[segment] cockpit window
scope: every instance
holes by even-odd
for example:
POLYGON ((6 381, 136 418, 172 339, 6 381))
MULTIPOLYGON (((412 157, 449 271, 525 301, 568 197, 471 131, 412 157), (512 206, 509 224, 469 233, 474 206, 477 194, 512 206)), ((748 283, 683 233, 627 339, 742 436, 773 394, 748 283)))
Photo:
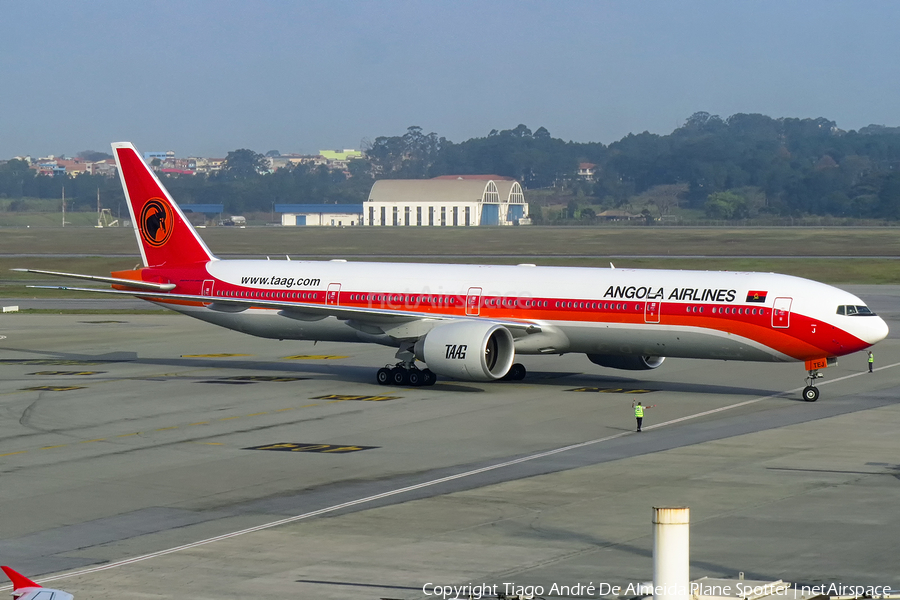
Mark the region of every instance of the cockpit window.
POLYGON ((849 316, 875 316, 874 312, 864 305, 843 305, 837 307, 837 314, 849 316))

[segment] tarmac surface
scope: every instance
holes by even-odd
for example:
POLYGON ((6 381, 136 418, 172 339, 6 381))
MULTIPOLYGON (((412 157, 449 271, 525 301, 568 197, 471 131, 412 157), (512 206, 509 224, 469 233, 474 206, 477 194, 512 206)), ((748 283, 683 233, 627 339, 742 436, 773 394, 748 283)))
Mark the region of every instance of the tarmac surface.
POLYGON ((812 584, 900 586, 897 557, 900 466, 900 286, 848 286, 888 321, 893 334, 874 348, 876 373, 867 374, 864 353, 844 357, 824 374, 818 403, 802 402, 803 366, 670 359, 656 371, 628 372, 599 368, 580 355, 521 358, 530 373, 523 382, 480 384, 442 379, 432 388, 381 387, 374 383, 374 370, 393 360, 393 349, 376 346, 261 340, 176 315, 0 315, 0 493, 0 562, 44 582, 84 598, 411 598, 434 597, 434 586, 491 585, 494 593, 541 585, 544 597, 598 597, 560 593, 552 585, 626 585, 652 579, 652 506, 691 507, 691 577, 737 576, 812 584), (643 433, 634 433, 633 398, 648 405, 643 433))

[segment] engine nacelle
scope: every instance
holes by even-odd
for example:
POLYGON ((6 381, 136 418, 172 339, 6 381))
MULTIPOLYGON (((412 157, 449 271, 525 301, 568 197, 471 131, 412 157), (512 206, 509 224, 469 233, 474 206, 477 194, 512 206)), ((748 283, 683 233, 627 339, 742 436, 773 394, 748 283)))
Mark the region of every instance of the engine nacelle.
POLYGON ((456 321, 436 326, 415 344, 415 353, 417 358, 425 362, 430 370, 441 375, 472 381, 491 381, 499 379, 506 375, 513 363, 515 352, 513 337, 509 330, 498 324, 473 320, 469 321, 456 321))
POLYGON ((626 370, 648 370, 658 368, 664 362, 665 357, 639 355, 604 355, 588 354, 587 356, 591 362, 604 367, 626 370))

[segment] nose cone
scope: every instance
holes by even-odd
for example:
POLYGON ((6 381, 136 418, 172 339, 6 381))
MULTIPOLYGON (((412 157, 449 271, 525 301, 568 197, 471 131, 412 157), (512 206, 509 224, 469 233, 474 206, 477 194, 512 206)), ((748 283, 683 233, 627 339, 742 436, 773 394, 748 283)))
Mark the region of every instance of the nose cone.
POLYGON ((889 328, 885 321, 880 317, 875 317, 861 318, 859 323, 860 327, 860 331, 858 337, 871 345, 876 343, 886 338, 889 333, 889 328))

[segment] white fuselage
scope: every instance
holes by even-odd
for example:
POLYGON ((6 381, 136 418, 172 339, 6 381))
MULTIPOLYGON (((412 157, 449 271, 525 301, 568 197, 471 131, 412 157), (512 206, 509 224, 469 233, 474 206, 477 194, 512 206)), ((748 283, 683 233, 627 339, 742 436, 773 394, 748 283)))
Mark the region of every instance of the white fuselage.
MULTIPOLYGON (((390 310, 442 319, 463 318, 534 323, 541 332, 515 336, 515 351, 522 354, 575 352, 593 354, 670 356, 765 361, 788 361, 840 355, 862 349, 886 337, 887 325, 878 317, 837 315, 838 306, 866 306, 858 297, 835 287, 792 276, 764 273, 513 266, 305 261, 214 260, 206 263, 205 274, 186 272, 181 283, 170 275, 170 280, 187 292, 193 284, 202 295, 214 298, 255 298, 293 303, 390 310)), ((262 307, 232 312, 213 311, 207 303, 167 304, 171 308, 225 327, 268 338, 374 342, 392 345, 428 329, 373 326, 350 318, 308 316, 262 307)))

